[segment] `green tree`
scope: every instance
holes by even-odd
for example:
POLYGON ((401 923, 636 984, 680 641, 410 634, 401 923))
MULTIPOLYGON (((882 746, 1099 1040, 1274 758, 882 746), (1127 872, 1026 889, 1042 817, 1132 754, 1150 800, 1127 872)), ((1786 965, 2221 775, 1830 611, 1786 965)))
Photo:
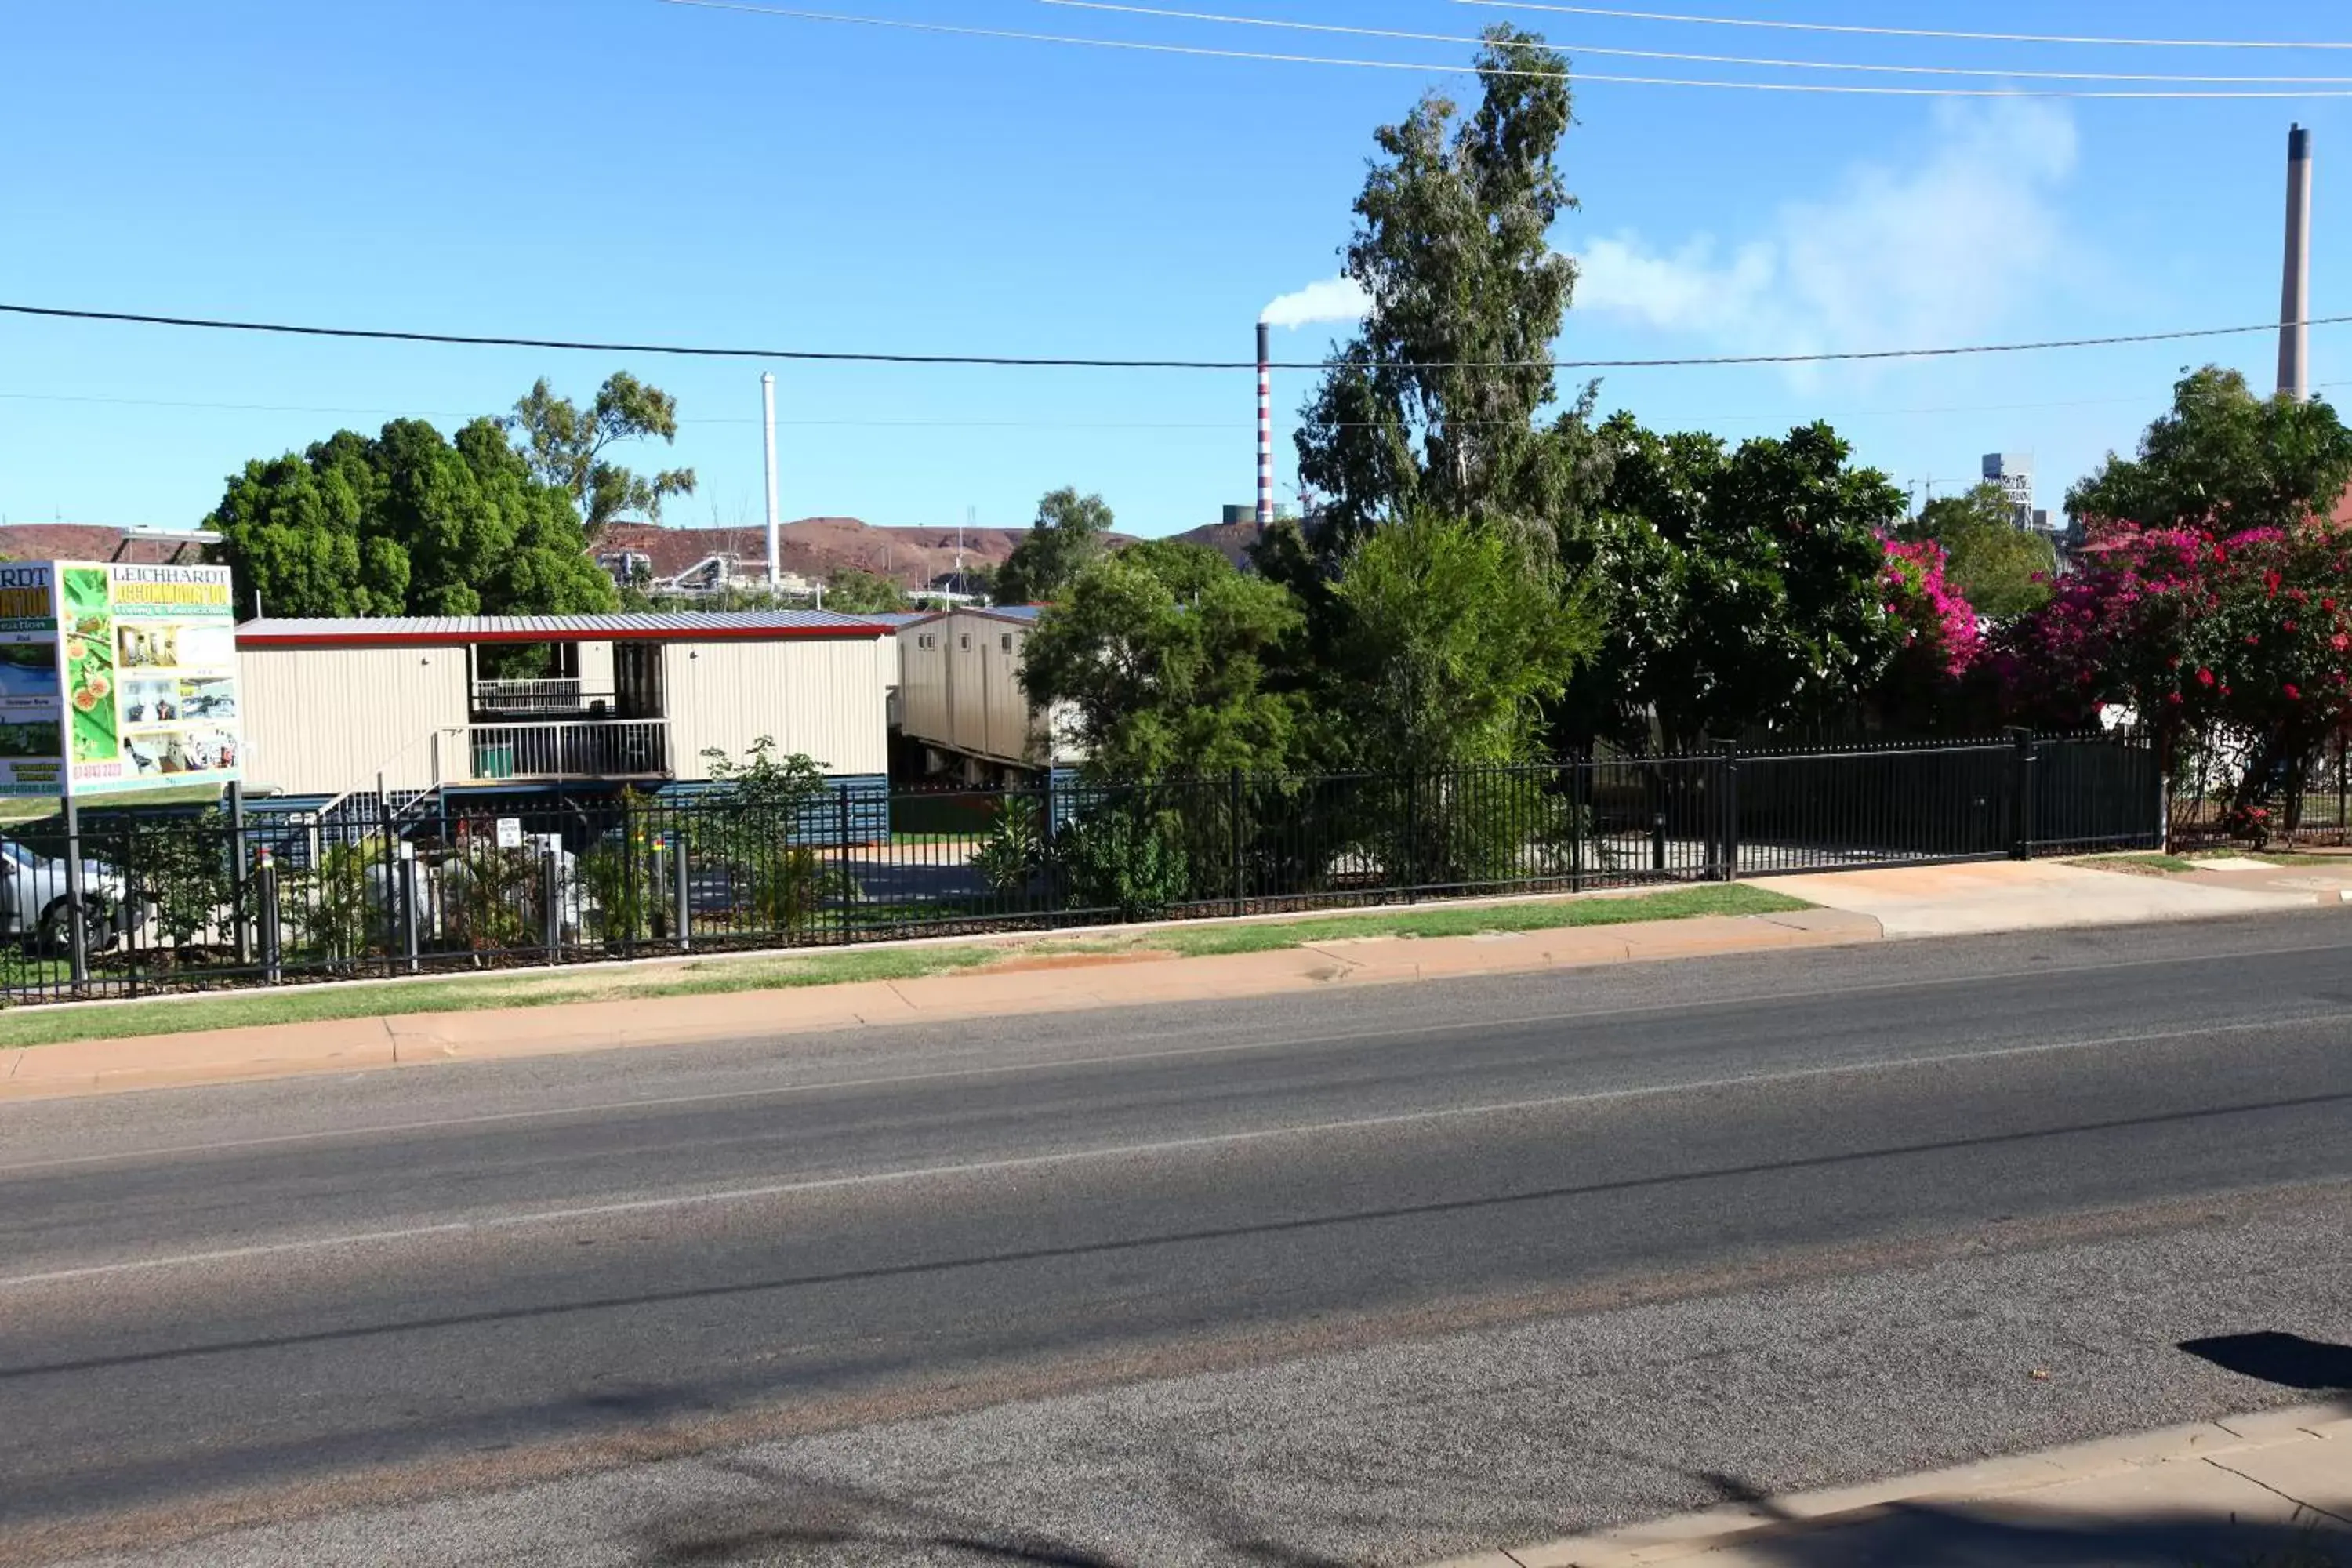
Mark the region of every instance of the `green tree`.
POLYGON ((1597 498, 1606 464, 1588 428, 1593 388, 1544 428, 1534 422, 1557 395, 1551 349, 1572 296, 1577 267, 1549 243, 1555 219, 1575 205, 1554 159, 1571 118, 1566 59, 1536 36, 1499 25, 1486 33, 1482 103, 1465 121, 1444 96, 1426 95, 1403 122, 1375 132, 1380 153, 1356 205, 1357 229, 1345 253, 1345 269, 1372 302, 1362 324, 1305 409, 1296 438, 1302 480, 1328 498, 1323 551, 1332 556, 1375 525, 1421 510, 1517 532, 1539 547, 1597 498))
POLYGON ((869 614, 903 611, 908 607, 908 597, 897 583, 881 575, 853 567, 835 571, 827 581, 824 600, 825 607, 846 614, 869 614))
POLYGON ((545 378, 540 378, 504 420, 538 479, 568 493, 592 541, 608 522, 635 512, 658 523, 664 499, 693 493, 697 477, 691 468, 663 470, 646 477, 608 458, 606 451, 620 443, 654 437, 674 445, 677 430, 676 398, 623 371, 607 378, 586 410, 552 394, 545 378))
POLYGON ((2176 383, 2172 409, 2147 427, 2134 460, 2110 454, 2099 469, 2069 490, 2065 505, 2079 527, 2095 533, 2117 525, 2229 532, 2261 527, 2290 529, 2315 516, 2327 517, 2352 480, 2352 437, 2326 401, 2255 396, 2241 373, 2208 365, 2176 383))
POLYGON ((1107 547, 1106 538, 1115 521, 1112 510, 1098 494, 1081 497, 1075 488, 1064 487, 1043 497, 1031 530, 996 570, 991 592, 995 604, 1015 605, 1045 602, 1055 596, 1107 547))
POLYGON ((1853 713, 1891 661, 1903 632, 1885 607, 1884 533, 1902 517, 1903 496, 1879 470, 1850 466, 1851 449, 1825 423, 1796 428, 1785 439, 1753 438, 1728 454, 1716 437, 1693 434, 1659 437, 1621 414, 1601 429, 1615 463, 1601 520, 1586 551, 1602 593, 1607 631, 1601 651, 1572 696, 1565 716, 1572 731, 1606 733, 1638 745, 1655 738, 1675 751, 1753 726, 1816 721, 1853 713))
POLYGON ((1598 644, 1598 627, 1579 597, 1564 593, 1553 570, 1531 570, 1508 540, 1495 530, 1419 511, 1362 537, 1350 550, 1332 591, 1339 611, 1338 657, 1328 670, 1321 710, 1333 721, 1345 763, 1383 768, 1430 769, 1528 760, 1536 755, 1544 706, 1560 697, 1574 671, 1598 644))
POLYGON ((1931 541, 1942 546, 1947 555, 1944 578, 1980 612, 1997 621, 2010 621, 2047 603, 2056 568, 2055 550, 2046 534, 2016 526, 2011 504, 1998 483, 1986 482, 1959 496, 1937 498, 1927 502, 1919 514, 1897 528, 1896 536, 1909 542, 1931 541))
POLYGON ((588 555, 582 526, 564 492, 538 481, 494 420, 479 419, 448 440, 423 420, 392 421, 373 439, 344 430, 297 455, 250 462, 227 482, 222 500, 205 522, 223 536, 217 553, 235 569, 242 590, 257 593, 265 609, 274 616, 356 616, 583 613, 613 609, 618 601, 613 584, 588 555))
POLYGON ((1300 738, 1301 706, 1294 697, 1267 689, 1265 659, 1296 626, 1299 611, 1281 586, 1237 573, 1220 554, 1202 547, 1162 542, 1099 556, 1081 568, 1026 641, 1022 681, 1032 703, 1044 708, 1066 704, 1094 775, 1118 780, 1232 767, 1275 768, 1291 763, 1300 738))

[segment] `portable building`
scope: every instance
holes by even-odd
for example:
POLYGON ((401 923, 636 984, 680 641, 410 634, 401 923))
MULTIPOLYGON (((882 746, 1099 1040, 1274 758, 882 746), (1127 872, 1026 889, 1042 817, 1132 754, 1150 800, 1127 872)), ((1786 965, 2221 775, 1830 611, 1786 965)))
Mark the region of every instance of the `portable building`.
POLYGON ((1079 761, 1080 754, 1070 736, 1069 715, 1034 709, 1021 679, 1027 641, 1036 624, 1039 606, 960 608, 908 623, 898 629, 899 675, 898 721, 901 733, 932 752, 934 770, 959 765, 975 777, 993 770, 1044 771, 1079 761))
POLYGON ((651 788, 708 780, 711 750, 739 759, 762 736, 785 753, 806 753, 835 778, 879 780, 887 771, 887 705, 897 652, 888 628, 869 619, 817 610, 750 613, 254 620, 237 628, 249 782, 292 795, 332 795, 377 786, 408 792, 446 786, 627 784, 651 788), (536 645, 552 649, 542 676, 500 679, 488 650, 536 645))

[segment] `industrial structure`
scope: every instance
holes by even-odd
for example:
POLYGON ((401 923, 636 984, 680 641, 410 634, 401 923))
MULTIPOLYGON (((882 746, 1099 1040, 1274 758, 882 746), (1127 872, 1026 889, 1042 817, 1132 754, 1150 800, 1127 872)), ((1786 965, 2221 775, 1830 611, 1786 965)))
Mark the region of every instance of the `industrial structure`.
POLYGON ((1256 420, 1257 460, 1256 521, 1261 531, 1271 526, 1275 520, 1275 485, 1272 452, 1271 371, 1270 324, 1262 319, 1256 325, 1257 387, 1256 420))
POLYGON ((2010 506, 2012 524, 2021 530, 2052 531, 2051 513, 2035 506, 2035 484, 2033 458, 2029 455, 1994 453, 1982 456, 1980 470, 1983 480, 2000 487, 2010 506))
POLYGON ((2297 124, 2290 130, 2277 393, 2301 402, 2308 399, 2310 223, 2312 191, 2312 146, 2310 131, 2297 124))

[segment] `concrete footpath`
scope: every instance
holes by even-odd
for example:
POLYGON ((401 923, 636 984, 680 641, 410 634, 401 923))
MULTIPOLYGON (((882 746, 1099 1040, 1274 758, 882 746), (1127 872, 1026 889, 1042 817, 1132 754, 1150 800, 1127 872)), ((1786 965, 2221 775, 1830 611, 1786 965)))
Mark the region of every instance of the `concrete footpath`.
POLYGON ((2210 917, 2339 904, 2352 889, 2352 860, 2342 868, 2139 877, 2051 862, 1997 862, 1777 878, 1764 884, 1819 907, 1773 915, 1699 918, 1453 937, 1322 940, 1291 949, 1190 959, 1152 953, 1011 955, 983 969, 918 978, 711 994, 572 1002, 525 1008, 428 1013, 78 1041, 0 1050, 0 1102, 178 1085, 653 1046, 773 1038, 811 1032, 1050 1011, 1259 996, 1342 984, 1357 985, 1838 945, 1895 938, 2210 917))
POLYGON ((1750 1500, 1627 1529, 1455 1560, 1443 1568, 2079 1568, 2167 1564, 2230 1568, 2326 1568, 2352 1552, 2352 1400, 2192 1425, 1850 1488, 1750 1500))

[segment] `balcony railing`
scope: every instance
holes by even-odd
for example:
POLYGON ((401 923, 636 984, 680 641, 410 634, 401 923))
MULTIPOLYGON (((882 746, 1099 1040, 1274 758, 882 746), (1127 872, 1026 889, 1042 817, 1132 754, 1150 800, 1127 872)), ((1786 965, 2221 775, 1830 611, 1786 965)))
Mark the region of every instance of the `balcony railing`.
POLYGON ((473 706, 477 711, 498 713, 574 713, 585 710, 597 700, 611 701, 614 695, 610 691, 587 692, 578 678, 537 678, 507 679, 484 679, 475 682, 473 706))
POLYGON ((457 739, 454 750, 445 747, 439 772, 446 782, 456 782, 461 765, 468 781, 637 778, 667 776, 670 769, 668 724, 664 719, 473 724, 449 732, 457 739))

